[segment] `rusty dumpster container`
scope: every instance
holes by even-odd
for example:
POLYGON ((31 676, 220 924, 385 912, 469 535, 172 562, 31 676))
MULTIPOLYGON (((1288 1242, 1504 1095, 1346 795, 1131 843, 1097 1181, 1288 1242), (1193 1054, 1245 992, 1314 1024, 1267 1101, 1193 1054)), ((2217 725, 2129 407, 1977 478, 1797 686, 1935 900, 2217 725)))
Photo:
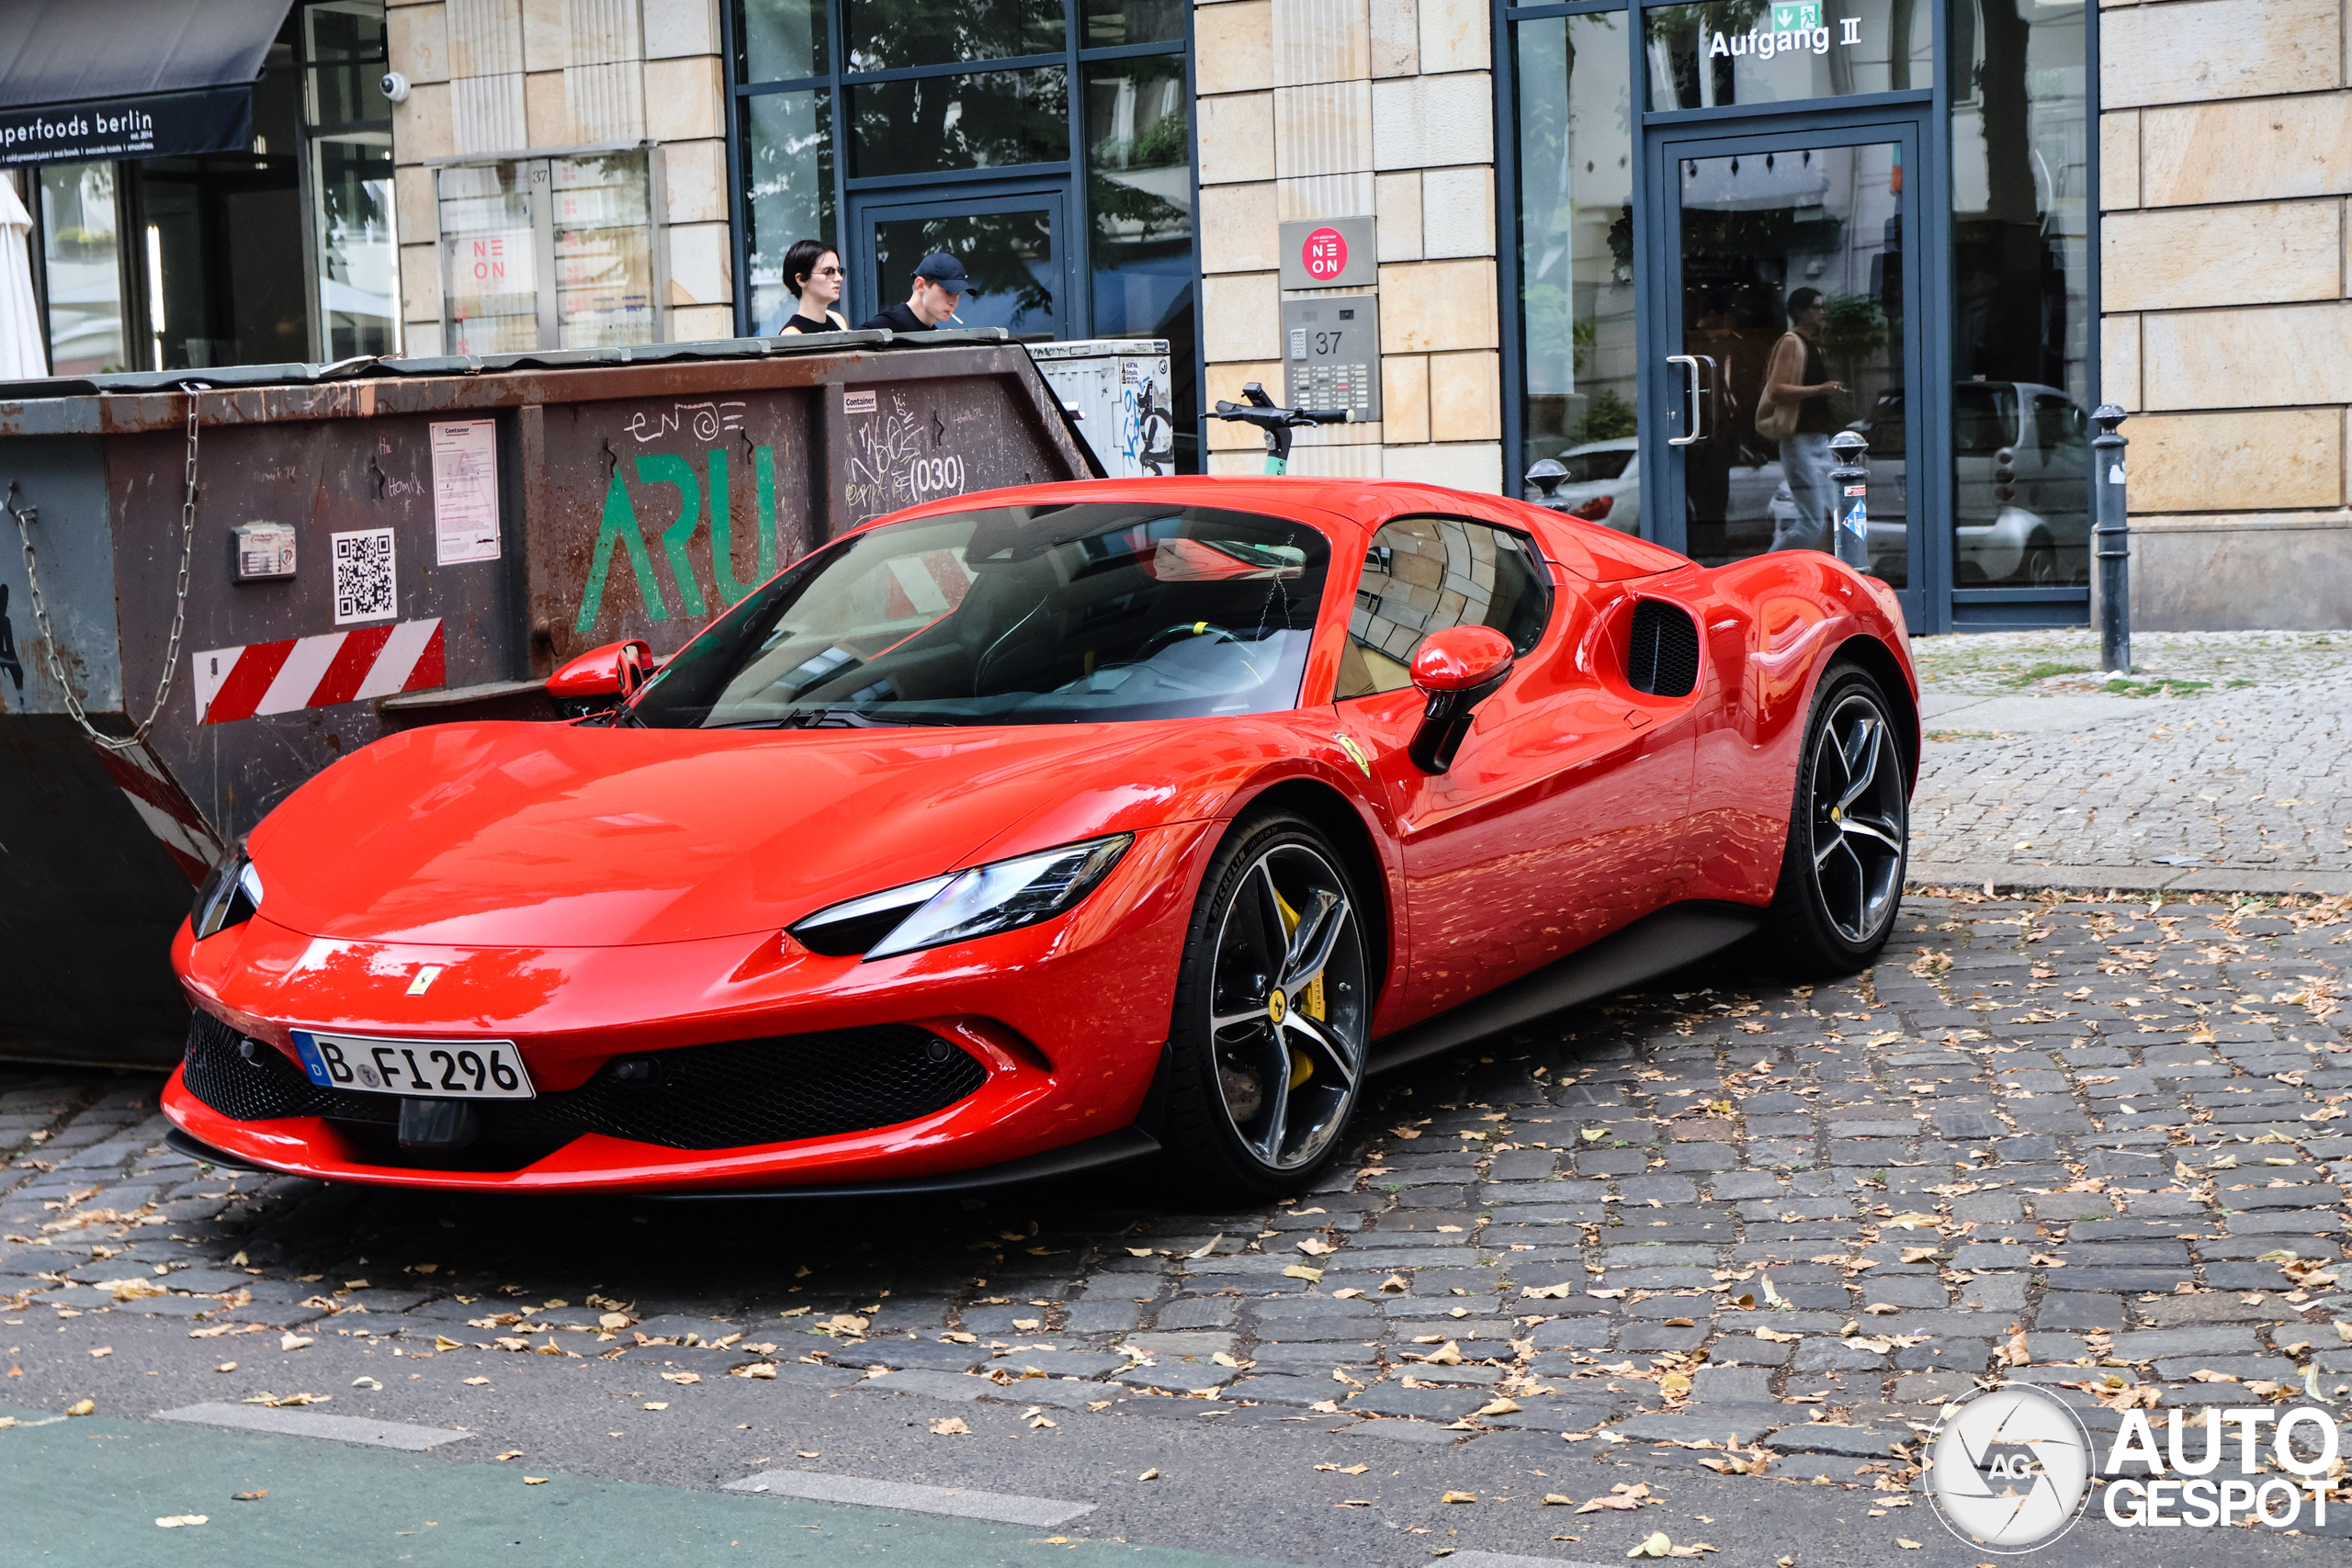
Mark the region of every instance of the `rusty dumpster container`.
POLYGON ((555 719, 543 678, 571 655, 629 636, 666 653, 799 553, 854 525, 925 499, 1102 472, 1023 346, 992 330, 903 336, 876 333, 500 356, 232 368, 0 386, 0 1058, 162 1066, 181 1053, 187 1017, 165 958, 195 880, 274 804, 320 768, 397 727, 480 717, 555 719))

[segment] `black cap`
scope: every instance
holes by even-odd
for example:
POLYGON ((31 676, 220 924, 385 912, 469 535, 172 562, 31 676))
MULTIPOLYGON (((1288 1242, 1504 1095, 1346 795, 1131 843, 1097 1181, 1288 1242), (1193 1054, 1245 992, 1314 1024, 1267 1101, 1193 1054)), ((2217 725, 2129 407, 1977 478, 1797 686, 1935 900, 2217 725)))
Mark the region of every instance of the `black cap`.
POLYGON ((914 274, 956 295, 961 295, 972 287, 962 263, 947 253, 933 253, 924 257, 917 265, 914 274))

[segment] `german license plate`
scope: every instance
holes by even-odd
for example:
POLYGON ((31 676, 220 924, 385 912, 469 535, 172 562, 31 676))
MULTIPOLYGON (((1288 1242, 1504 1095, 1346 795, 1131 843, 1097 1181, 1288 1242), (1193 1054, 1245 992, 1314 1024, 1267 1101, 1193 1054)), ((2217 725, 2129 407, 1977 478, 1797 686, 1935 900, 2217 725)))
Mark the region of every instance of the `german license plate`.
POLYGON ((299 1031, 291 1032, 300 1058, 310 1080, 321 1087, 361 1092, 472 1100, 529 1100, 537 1095, 515 1045, 510 1041, 388 1039, 299 1031))

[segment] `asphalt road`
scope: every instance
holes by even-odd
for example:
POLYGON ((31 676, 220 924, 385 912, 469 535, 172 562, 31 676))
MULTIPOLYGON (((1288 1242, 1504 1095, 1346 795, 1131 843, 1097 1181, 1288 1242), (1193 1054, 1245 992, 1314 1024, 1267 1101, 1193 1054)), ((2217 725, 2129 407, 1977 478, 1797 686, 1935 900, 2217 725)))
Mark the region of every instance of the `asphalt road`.
MULTIPOLYGON (((702 1562, 741 1555, 1024 1563, 1073 1552, 1174 1561, 1617 1562, 1655 1531, 1719 1564, 1983 1563, 1988 1554, 1945 1531, 1917 1483, 1919 1429, 1996 1375, 2046 1386, 2106 1441, 2118 1387, 2188 1410, 2352 1385, 2352 1297, 2341 1287, 2352 1055, 2340 1028, 2346 908, 1917 901, 1871 976, 1807 991, 1718 970, 1577 1012, 1385 1084, 1327 1191, 1248 1213, 1200 1213, 1137 1179, 916 1203, 532 1201, 428 1198, 207 1171, 158 1151, 153 1079, 10 1069, 0 1079, 0 1303, 5 1312, 0 1562, 702 1562), (231 1423, 339 1417, 422 1429, 417 1450, 155 1418, 205 1405, 231 1423)), ((2051 1563, 2341 1562, 2344 1544, 2307 1534, 2122 1531, 2093 1517, 2033 1559, 2051 1563)), ((2342 1494, 2325 1535, 2352 1533, 2342 1494)))

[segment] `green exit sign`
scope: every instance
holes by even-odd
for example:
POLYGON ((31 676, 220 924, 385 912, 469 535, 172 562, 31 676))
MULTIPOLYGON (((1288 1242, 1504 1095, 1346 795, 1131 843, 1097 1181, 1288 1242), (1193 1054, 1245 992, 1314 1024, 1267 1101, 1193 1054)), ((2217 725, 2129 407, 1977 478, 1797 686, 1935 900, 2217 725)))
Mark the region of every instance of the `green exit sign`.
POLYGON ((1778 0, 1771 6, 1772 26, 1774 33, 1808 31, 1822 26, 1822 6, 1817 0, 1778 0))

